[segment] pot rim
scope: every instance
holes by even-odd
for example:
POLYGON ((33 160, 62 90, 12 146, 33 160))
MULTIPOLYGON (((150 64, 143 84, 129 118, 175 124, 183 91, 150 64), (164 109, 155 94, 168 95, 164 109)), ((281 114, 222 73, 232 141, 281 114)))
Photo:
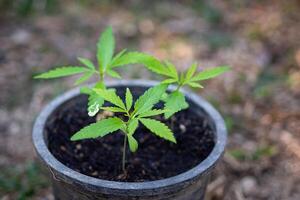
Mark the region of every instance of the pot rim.
MULTIPOLYGON (((44 139, 44 130, 45 124, 49 116, 63 103, 80 94, 80 90, 79 87, 64 93, 53 100, 41 111, 34 124, 32 138, 35 149, 38 155, 44 163, 48 166, 53 174, 53 171, 59 174, 63 181, 73 183, 75 179, 75 182, 80 185, 91 191, 99 191, 99 188, 105 192, 129 191, 128 190, 145 193, 147 191, 151 192, 159 190, 163 188, 168 188, 184 184, 195 179, 200 176, 205 174, 215 165, 222 155, 226 146, 227 136, 227 132, 224 121, 218 111, 208 102, 201 97, 192 92, 185 90, 181 90, 189 100, 193 102, 204 110, 211 118, 215 126, 215 146, 206 159, 205 159, 193 168, 175 176, 163 179, 153 181, 137 182, 121 182, 105 180, 92 177, 82 174, 68 167, 56 159, 49 150, 44 139)), ((109 81, 107 84, 108 87, 120 86, 135 87, 133 86, 144 87, 150 87, 159 83, 158 81, 140 80, 123 80, 119 81, 109 81)), ((169 89, 174 91, 175 87, 171 85, 169 89)))

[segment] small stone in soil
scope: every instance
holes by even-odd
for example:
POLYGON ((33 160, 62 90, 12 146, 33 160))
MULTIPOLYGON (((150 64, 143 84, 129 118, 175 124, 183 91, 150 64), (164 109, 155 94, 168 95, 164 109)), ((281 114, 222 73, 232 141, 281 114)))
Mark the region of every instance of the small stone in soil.
POLYGON ((186 128, 183 124, 179 124, 181 125, 179 126, 182 133, 185 133, 186 132, 186 128))
POLYGON ((60 148, 62 151, 66 151, 66 147, 64 146, 60 146, 60 148))
POLYGON ((245 195, 249 195, 255 192, 257 187, 257 182, 255 178, 250 176, 248 176, 244 177, 241 181, 241 186, 242 190, 245 195))

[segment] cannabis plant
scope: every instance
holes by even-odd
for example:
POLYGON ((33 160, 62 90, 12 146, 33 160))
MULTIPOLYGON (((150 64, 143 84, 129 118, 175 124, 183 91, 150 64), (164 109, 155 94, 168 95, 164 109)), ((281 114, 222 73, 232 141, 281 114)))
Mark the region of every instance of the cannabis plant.
POLYGON ((86 87, 81 87, 81 92, 88 95, 88 109, 87 111, 89 116, 95 116, 100 110, 104 110, 119 114, 114 117, 106 118, 91 124, 83 128, 73 135, 70 139, 73 141, 103 137, 119 130, 124 134, 124 142, 123 149, 122 168, 125 174, 126 152, 127 142, 131 152, 135 152, 138 148, 138 141, 134 138, 134 134, 141 123, 155 135, 171 142, 176 143, 176 139, 170 128, 163 123, 152 117, 163 114, 165 118, 169 118, 176 113, 189 107, 184 95, 180 90, 181 87, 186 86, 197 88, 204 88, 199 82, 208 79, 213 78, 229 70, 229 67, 224 66, 208 69, 197 73, 197 64, 191 65, 186 72, 179 73, 176 68, 172 63, 166 61, 162 62, 151 55, 139 52, 127 52, 125 49, 114 55, 115 42, 111 27, 108 27, 101 35, 97 44, 97 66, 90 59, 78 57, 78 61, 83 65, 77 66, 65 66, 54 69, 42 74, 35 76, 35 78, 46 79, 62 77, 77 74, 83 74, 80 78, 75 81, 75 86, 86 81, 94 75, 98 75, 99 80, 92 88, 86 87), (124 100, 116 94, 115 88, 106 88, 104 77, 109 76, 116 78, 121 78, 115 68, 129 64, 141 64, 153 72, 163 76, 165 79, 155 86, 147 90, 133 103, 133 96, 129 88, 126 89, 124 100), (178 85, 175 90, 168 93, 167 89, 170 84, 178 85), (161 101, 164 105, 162 109, 156 109, 155 105, 161 101), (104 106, 104 102, 109 102, 112 106, 104 106))

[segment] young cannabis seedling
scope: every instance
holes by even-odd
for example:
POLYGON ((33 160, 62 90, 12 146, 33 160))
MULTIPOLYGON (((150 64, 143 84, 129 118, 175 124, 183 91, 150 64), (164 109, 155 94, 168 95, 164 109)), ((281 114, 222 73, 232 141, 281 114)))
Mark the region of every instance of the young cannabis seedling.
MULTIPOLYGON (((33 78, 40 79, 47 79, 63 77, 69 76, 71 75, 82 74, 80 78, 75 81, 75 85, 79 85, 90 79, 94 75, 98 75, 99 81, 95 84, 94 89, 106 89, 104 78, 107 75, 114 78, 121 78, 119 74, 115 70, 114 68, 129 64, 147 63, 145 64, 151 65, 151 61, 147 61, 152 59, 156 62, 159 62, 151 56, 142 53, 134 52, 128 52, 124 49, 114 56, 115 41, 111 27, 108 27, 100 36, 97 45, 97 66, 92 61, 86 58, 78 57, 79 62, 83 65, 75 66, 62 66, 36 76, 33 78), (143 57, 139 56, 137 55, 143 55, 143 57)), ((95 116, 99 112, 100 108, 104 103, 104 99, 99 95, 91 88, 87 87, 82 87, 80 92, 89 95, 88 104, 88 112, 89 116, 95 116)))
MULTIPOLYGON (((120 75, 114 70, 112 68, 115 62, 124 54, 126 54, 126 50, 123 50, 114 56, 115 42, 111 26, 103 32, 99 38, 97 45, 97 62, 98 66, 96 67, 92 61, 86 58, 79 57, 78 60, 83 65, 77 66, 65 66, 54 69, 36 76, 34 78, 42 79, 46 79, 62 77, 78 74, 83 74, 80 78, 75 81, 75 85, 78 85, 88 80, 94 75, 98 75, 99 81, 95 84, 94 88, 100 88, 105 89, 104 76, 107 75, 116 78, 120 78, 120 75)), ((87 87, 81 88, 81 92, 89 95, 88 104, 88 115, 92 116, 96 115, 103 104, 104 103, 104 99, 95 93, 92 89, 87 87)))
POLYGON ((162 100, 165 102, 164 107, 165 110, 164 117, 167 118, 171 117, 175 113, 187 108, 188 108, 188 103, 186 102, 184 94, 179 90, 184 86, 189 86, 195 88, 204 88, 199 82, 204 80, 211 79, 220 75, 231 69, 227 66, 221 66, 208 69, 202 71, 197 73, 197 64, 195 63, 190 66, 185 72, 179 73, 176 68, 172 63, 166 61, 163 63, 161 63, 161 68, 165 69, 163 70, 154 71, 153 69, 147 68, 153 71, 166 77, 168 77, 160 83, 169 84, 176 84, 177 88, 173 91, 168 94, 166 92, 163 96, 162 100))
POLYGON ((138 52, 127 52, 124 50, 114 56, 115 40, 110 26, 101 35, 97 44, 97 56, 98 66, 96 67, 92 61, 86 58, 77 58, 82 65, 78 66, 65 66, 54 69, 36 76, 37 79, 47 79, 63 77, 78 74, 83 74, 80 78, 75 81, 75 85, 81 84, 89 79, 94 75, 98 75, 99 80, 93 88, 85 87, 81 87, 81 93, 89 95, 88 102, 88 112, 89 116, 93 116, 97 114, 100 109, 115 112, 123 113, 128 120, 124 121, 120 118, 114 117, 101 120, 82 129, 71 137, 72 141, 90 138, 102 137, 117 130, 122 130, 125 136, 124 138, 122 170, 125 171, 125 157, 127 141, 132 152, 137 151, 138 144, 133 135, 138 126, 139 122, 143 124, 155 134, 172 142, 176 142, 173 134, 167 126, 160 122, 149 117, 161 114, 166 110, 154 109, 151 108, 159 101, 166 90, 168 84, 161 84, 146 91, 135 103, 133 107, 133 100, 132 95, 129 89, 126 90, 126 100, 125 105, 119 96, 117 96, 114 89, 106 89, 104 78, 106 75, 117 78, 121 78, 114 68, 129 64, 143 64, 154 71, 158 71, 161 66, 160 62, 152 56, 138 52), (109 102, 115 106, 110 107, 102 107, 105 101, 109 102))
POLYGON ((165 92, 167 88, 167 84, 161 84, 147 90, 144 94, 139 97, 133 105, 133 98, 131 92, 127 87, 125 97, 125 104, 122 100, 116 93, 114 90, 94 89, 94 91, 98 94, 105 100, 111 103, 114 106, 106 107, 101 107, 101 109, 110 111, 114 113, 121 113, 123 117, 122 118, 116 117, 107 118, 92 124, 82 129, 73 135, 71 139, 73 141, 85 139, 95 138, 102 137, 115 131, 120 130, 124 133, 124 140, 123 151, 122 168, 125 173, 126 151, 127 142, 128 140, 129 147, 132 152, 136 151, 138 147, 138 143, 134 137, 134 134, 140 122, 141 123, 154 134, 162 138, 170 141, 176 143, 176 140, 173 133, 166 125, 159 121, 149 118, 166 112, 165 110, 157 109, 153 109, 154 105, 160 101, 161 97, 165 92))
POLYGON ((83 74, 80 78, 75 81, 75 85, 81 84, 89 79, 94 75, 98 75, 99 80, 92 88, 86 87, 81 87, 81 93, 89 95, 88 102, 88 112, 89 116, 95 116, 100 110, 106 110, 114 113, 118 113, 118 117, 110 117, 91 124, 83 128, 71 137, 72 141, 102 137, 119 130, 124 134, 122 165, 123 172, 126 173, 125 167, 126 159, 126 147, 128 142, 129 147, 132 152, 136 151, 138 147, 138 141, 133 137, 136 130, 140 123, 142 124, 154 134, 176 144, 176 140, 173 133, 166 125, 161 122, 151 118, 151 117, 162 114, 167 118, 171 116, 175 113, 188 107, 184 94, 179 89, 185 85, 203 88, 199 81, 213 78, 229 70, 229 67, 217 67, 196 73, 197 65, 193 64, 185 73, 179 73, 173 64, 166 62, 162 63, 153 56, 139 52, 129 52, 123 50, 114 56, 115 42, 111 27, 108 27, 101 35, 97 44, 97 66, 91 60, 84 58, 77 58, 82 65, 78 66, 65 66, 54 69, 42 74, 35 76, 35 78, 44 79, 63 77, 78 74, 83 74), (121 78, 119 74, 114 69, 127 64, 141 64, 153 72, 168 77, 158 85, 149 89, 134 102, 131 92, 127 87, 125 97, 125 102, 117 95, 115 89, 107 89, 104 80, 106 75, 116 78, 121 78), (177 84, 177 89, 169 93, 165 92, 170 84, 177 84), (164 109, 155 109, 154 107, 161 99, 164 103, 164 109), (113 106, 103 106, 105 101, 109 102, 113 106))

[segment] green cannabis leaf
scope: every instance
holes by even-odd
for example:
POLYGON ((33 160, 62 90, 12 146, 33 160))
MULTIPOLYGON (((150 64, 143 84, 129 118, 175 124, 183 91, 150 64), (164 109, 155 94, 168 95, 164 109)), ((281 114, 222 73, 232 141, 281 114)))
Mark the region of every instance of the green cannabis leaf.
POLYGON ((111 61, 113 56, 115 46, 115 42, 111 26, 105 29, 105 30, 101 35, 97 44, 97 58, 99 65, 99 70, 100 72, 104 72, 108 66, 108 65, 111 61))
POLYGON ((177 81, 179 80, 179 76, 176 68, 173 64, 168 61, 165 61, 164 63, 167 68, 168 68, 168 72, 170 72, 166 75, 170 77, 172 78, 170 79, 177 81))
POLYGON ((80 57, 78 57, 78 60, 84 65, 89 68, 93 70, 95 70, 95 67, 92 61, 88 59, 80 57))
POLYGON ((138 126, 139 123, 137 118, 132 118, 134 119, 129 120, 127 128, 128 129, 128 133, 129 135, 133 135, 138 126))
POLYGON ((62 77, 66 76, 73 75, 85 72, 94 72, 89 69, 84 67, 76 66, 63 66, 65 67, 60 67, 49 71, 36 76, 33 78, 40 79, 46 79, 62 77))
POLYGON ((156 73, 164 75, 168 75, 169 74, 169 70, 158 60, 154 57, 150 55, 144 53, 138 52, 127 52, 129 53, 124 53, 113 61, 110 66, 113 68, 116 67, 131 64, 142 64, 150 70, 156 73))
POLYGON ((110 76, 114 78, 122 79, 121 78, 121 76, 119 75, 120 74, 115 71, 111 69, 107 69, 106 73, 110 76))
POLYGON ((198 88, 203 88, 199 81, 205 80, 213 78, 222 74, 230 69, 228 66, 222 66, 204 70, 202 72, 196 73, 197 69, 197 64, 195 63, 190 66, 185 72, 179 73, 174 65, 167 61, 165 61, 160 65, 158 64, 161 67, 156 70, 150 70, 159 74, 166 76, 166 79, 161 82, 161 84, 167 84, 165 85, 173 84, 177 84, 176 90, 170 94, 164 94, 161 99, 165 102, 165 110, 168 110, 164 114, 165 118, 169 118, 175 113, 187 108, 188 108, 188 105, 183 94, 179 91, 181 87, 187 85, 191 87, 198 88))
MULTIPOLYGON (((115 55, 110 64, 111 69, 113 66, 114 68, 116 64, 119 60, 126 52, 128 50, 124 49, 121 51, 116 55, 115 55)), ((119 64, 118 66, 120 66, 119 64)))
POLYGON ((195 88, 204 88, 201 84, 191 81, 190 80, 187 84, 192 87, 195 88))
POLYGON ((131 109, 133 101, 133 97, 129 89, 127 87, 126 92, 126 96, 125 97, 126 103, 126 107, 128 111, 131 109))
POLYGON ((170 141, 174 143, 176 143, 176 140, 173 134, 169 128, 166 125, 159 121, 153 119, 149 119, 143 118, 141 119, 139 119, 143 125, 147 128, 153 133, 158 136, 162 138, 170 141))
POLYGON ((101 107, 104 103, 104 99, 95 92, 92 92, 89 97, 88 100, 88 115, 91 116, 95 116, 99 111, 101 107))
POLYGON ((161 98, 161 97, 165 92, 167 88, 167 85, 165 84, 161 84, 156 86, 155 86, 147 90, 143 95, 139 97, 135 103, 134 108, 134 112, 136 115, 141 114, 148 111, 152 109, 153 106, 157 103, 158 103, 161 98))
POLYGON ((156 109, 152 109, 154 110, 151 110, 144 112, 138 116, 141 117, 139 118, 154 116, 162 114, 167 112, 167 110, 156 109))
POLYGON ((89 79, 94 73, 95 72, 85 72, 80 78, 76 80, 75 85, 77 85, 81 84, 89 79))
POLYGON ((225 72, 230 70, 230 67, 226 66, 219 66, 221 67, 216 67, 209 69, 204 70, 201 72, 200 72, 194 76, 194 77, 189 80, 193 81, 197 81, 210 79, 220 75, 224 73, 225 72))
POLYGON ((122 110, 126 110, 126 108, 121 98, 117 95, 115 90, 109 89, 108 90, 104 89, 94 89, 95 92, 105 100, 109 102, 122 109, 122 110))
POLYGON ((188 108, 188 105, 183 94, 179 91, 174 91, 168 96, 165 102, 165 107, 164 109, 168 111, 164 113, 165 118, 169 118, 171 116, 175 113, 181 110, 188 108))
POLYGON ((71 140, 74 141, 93 138, 102 137, 108 134, 118 130, 122 128, 124 126, 124 122, 120 119, 116 117, 112 118, 110 118, 104 119, 95 123, 93 123, 87 126, 76 133, 71 137, 71 140))
MULTIPOLYGON (((95 116, 99 111, 101 107, 104 103, 104 99, 99 95, 92 89, 88 87, 82 87, 80 90, 81 93, 83 94, 87 94, 89 96, 88 99, 88 109, 87 109, 89 117, 90 116, 95 116)), ((95 88, 102 89, 106 87, 100 82, 99 82, 93 87, 95 88)))
POLYGON ((195 73, 197 68, 197 63, 193 63, 195 64, 192 64, 189 68, 186 73, 185 80, 190 80, 195 73))
POLYGON ((138 142, 137 141, 132 135, 128 135, 129 149, 130 147, 131 152, 136 152, 136 151, 138 148, 138 142))
POLYGON ((126 111, 125 110, 118 107, 114 107, 110 106, 111 107, 101 107, 102 110, 104 110, 116 113, 118 112, 122 113, 126 113, 126 111))

